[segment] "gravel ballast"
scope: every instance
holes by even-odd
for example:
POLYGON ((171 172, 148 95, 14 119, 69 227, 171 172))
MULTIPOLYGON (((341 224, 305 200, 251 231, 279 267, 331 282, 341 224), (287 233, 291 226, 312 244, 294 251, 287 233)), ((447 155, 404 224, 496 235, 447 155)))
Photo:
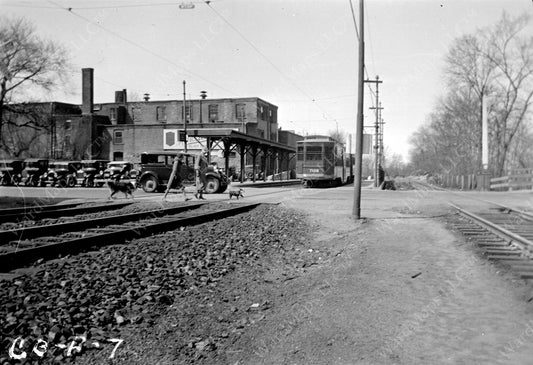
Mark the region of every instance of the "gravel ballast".
POLYGON ((133 241, 128 244, 107 246, 100 250, 45 263, 17 278, 0 282, 0 322, 2 351, 0 355, 0 364, 22 363, 9 355, 10 347, 16 355, 27 353, 26 363, 100 363, 108 361, 115 363, 193 363, 209 359, 224 359, 225 348, 249 326, 263 319, 272 304, 266 294, 247 297, 252 276, 269 272, 276 276, 272 280, 278 280, 309 265, 316 257, 303 250, 308 228, 304 215, 276 206, 262 206, 250 212, 229 218, 133 241))

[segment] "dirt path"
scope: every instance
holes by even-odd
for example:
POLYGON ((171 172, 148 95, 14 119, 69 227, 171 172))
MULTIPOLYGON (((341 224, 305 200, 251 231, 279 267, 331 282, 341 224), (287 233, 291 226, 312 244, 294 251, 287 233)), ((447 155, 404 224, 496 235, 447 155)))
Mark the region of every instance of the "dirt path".
POLYGON ((314 240, 309 243, 309 250, 327 251, 326 258, 311 267, 300 277, 280 283, 278 298, 273 298, 274 306, 263 324, 252 329, 240 338, 230 359, 231 364, 502 364, 527 364, 533 359, 533 306, 530 289, 526 284, 485 260, 473 247, 447 228, 443 216, 448 209, 428 196, 413 192, 388 192, 368 191, 363 193, 363 215, 369 218, 365 223, 353 223, 351 217, 352 187, 323 191, 316 193, 300 193, 282 203, 308 212, 315 222, 314 240))

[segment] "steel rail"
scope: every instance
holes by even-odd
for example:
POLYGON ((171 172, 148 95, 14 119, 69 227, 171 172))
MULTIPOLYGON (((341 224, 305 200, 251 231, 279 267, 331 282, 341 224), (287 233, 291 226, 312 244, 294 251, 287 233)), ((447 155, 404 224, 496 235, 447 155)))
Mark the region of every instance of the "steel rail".
POLYGON ((34 209, 24 211, 26 212, 14 213, 9 213, 3 214, 4 212, 0 211, 0 223, 17 221, 21 221, 26 218, 33 219, 55 218, 67 215, 73 215, 103 211, 108 210, 118 209, 133 203, 132 201, 125 202, 111 203, 92 206, 78 207, 81 204, 70 204, 67 206, 56 206, 52 209, 54 206, 48 206, 48 208, 44 210, 39 210, 39 206, 34 209))
POLYGON ((49 225, 43 225, 31 227, 26 227, 10 230, 0 231, 0 243, 4 244, 11 240, 18 240, 29 239, 44 236, 52 236, 63 233, 76 231, 96 227, 122 223, 137 220, 148 217, 160 217, 169 214, 176 214, 188 210, 197 208, 207 203, 201 202, 199 203, 189 204, 176 207, 167 208, 126 214, 75 221, 49 225))
POLYGON ((521 249, 527 251, 529 254, 533 248, 533 242, 496 224, 493 223, 473 213, 467 211, 459 207, 452 203, 448 203, 451 206, 464 216, 474 220, 475 223, 479 225, 501 238, 507 241, 513 242, 519 245, 521 249))
POLYGON ((96 246, 102 246, 112 244, 120 244, 132 239, 139 238, 162 232, 176 229, 181 227, 203 223, 214 220, 224 218, 251 210, 262 203, 252 203, 212 212, 203 213, 187 217, 181 217, 171 220, 165 219, 158 222, 153 222, 137 227, 129 227, 111 232, 107 232, 99 234, 72 239, 41 246, 31 248, 21 249, 15 252, 0 254, 0 272, 6 272, 16 268, 31 264, 40 259, 45 259, 73 253, 96 246))
POLYGON ((65 203, 67 204, 55 205, 34 205, 26 207, 8 208, 0 209, 0 218, 6 215, 17 214, 24 214, 28 212, 35 211, 42 211, 55 210, 59 208, 71 208, 77 206, 83 203, 65 203))

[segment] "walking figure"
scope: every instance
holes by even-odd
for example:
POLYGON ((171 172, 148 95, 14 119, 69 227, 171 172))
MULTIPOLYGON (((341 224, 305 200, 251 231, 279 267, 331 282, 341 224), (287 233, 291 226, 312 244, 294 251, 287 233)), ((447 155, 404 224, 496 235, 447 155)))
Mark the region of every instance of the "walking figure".
POLYGON ((195 176, 196 190, 195 197, 200 200, 206 200, 203 196, 205 191, 206 183, 206 171, 208 164, 205 148, 195 161, 195 176))

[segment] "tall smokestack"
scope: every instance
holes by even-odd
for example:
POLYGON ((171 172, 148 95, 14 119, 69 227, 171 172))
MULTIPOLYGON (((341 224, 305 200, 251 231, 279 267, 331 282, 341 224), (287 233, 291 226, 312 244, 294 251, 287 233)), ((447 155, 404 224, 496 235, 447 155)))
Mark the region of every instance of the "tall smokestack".
POLYGON ((82 71, 82 114, 90 114, 93 112, 94 96, 94 68, 83 68, 82 71))

